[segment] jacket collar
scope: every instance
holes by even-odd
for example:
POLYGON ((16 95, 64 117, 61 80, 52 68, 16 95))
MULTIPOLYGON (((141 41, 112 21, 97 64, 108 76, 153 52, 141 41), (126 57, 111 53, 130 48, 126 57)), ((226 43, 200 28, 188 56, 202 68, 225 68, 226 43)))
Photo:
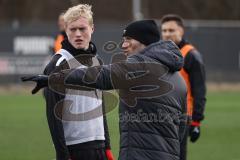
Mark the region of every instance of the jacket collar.
POLYGON ((68 51, 68 52, 74 56, 76 56, 81 54, 85 54, 86 56, 86 54, 95 56, 97 51, 95 44, 91 42, 89 44, 89 48, 86 50, 81 49, 77 49, 72 46, 68 40, 69 39, 64 39, 61 44, 62 44, 62 49, 64 49, 68 51))

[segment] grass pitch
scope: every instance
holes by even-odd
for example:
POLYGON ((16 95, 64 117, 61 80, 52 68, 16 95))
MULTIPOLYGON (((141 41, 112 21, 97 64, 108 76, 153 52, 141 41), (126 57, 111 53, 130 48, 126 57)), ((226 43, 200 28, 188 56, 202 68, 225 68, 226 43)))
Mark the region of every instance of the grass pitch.
MULTIPOLYGON (((33 96, 29 94, 9 94, 5 93, 0 95, 0 159, 5 160, 53 160, 55 156, 53 147, 48 129, 45 112, 45 103, 41 94, 33 96)), ((206 117, 202 124, 200 140, 193 144, 189 142, 189 160, 240 160, 240 154, 239 150, 240 146, 240 91, 216 91, 212 92, 209 92, 207 98, 206 117)), ((118 119, 118 108, 116 108, 108 114, 108 120, 111 137, 112 149, 116 158, 118 155, 119 142, 118 119)), ((111 102, 112 98, 109 98, 108 101, 111 102)))

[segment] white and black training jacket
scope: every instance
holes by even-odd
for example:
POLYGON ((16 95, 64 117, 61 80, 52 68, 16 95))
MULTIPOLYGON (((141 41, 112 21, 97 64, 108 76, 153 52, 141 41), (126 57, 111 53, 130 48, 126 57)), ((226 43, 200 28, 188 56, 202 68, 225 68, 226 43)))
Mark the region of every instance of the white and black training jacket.
MULTIPOLYGON (((66 89, 62 92, 59 92, 51 88, 51 86, 44 90, 44 94, 46 102, 46 110, 48 123, 52 139, 55 147, 57 160, 63 160, 69 158, 69 149, 77 148, 81 149, 92 148, 110 148, 108 128, 105 115, 103 116, 104 109, 103 105, 102 91, 98 90, 85 91, 70 89, 66 89), (86 117, 84 113, 86 113, 99 107, 100 106, 102 111, 99 111, 99 115, 92 118, 86 117), (58 110, 62 110, 61 111, 60 117, 58 113, 56 113, 58 110), (66 115, 70 112, 73 117, 66 115), (71 105, 68 105, 70 101, 71 105)), ((52 59, 46 67, 44 71, 44 75, 48 75, 54 72, 66 69, 79 67, 81 68, 100 65, 101 63, 96 55, 96 48, 94 44, 90 43, 88 50, 78 50, 73 47, 67 40, 64 40, 62 44, 63 48, 57 53, 52 57, 52 59)))

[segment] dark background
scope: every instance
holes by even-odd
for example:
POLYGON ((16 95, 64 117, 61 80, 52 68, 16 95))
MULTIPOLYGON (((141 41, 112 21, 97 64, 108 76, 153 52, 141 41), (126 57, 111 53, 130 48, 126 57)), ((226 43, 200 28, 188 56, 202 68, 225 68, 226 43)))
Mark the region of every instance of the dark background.
MULTIPOLYGON (((36 62, 35 69, 26 73, 32 73, 41 72, 47 60, 52 53, 51 46, 47 54, 35 54, 29 55, 32 59, 25 55, 14 51, 14 39, 17 37, 48 37, 54 39, 58 32, 57 23, 57 18, 60 13, 66 10, 73 5, 80 3, 87 3, 92 5, 94 14, 95 32, 93 36, 93 40, 96 44, 98 48, 98 52, 105 62, 109 64, 112 54, 120 51, 117 48, 107 53, 103 48, 110 41, 120 44, 122 31, 125 25, 133 20, 132 5, 132 0, 67 0, 43 0, 39 1, 27 0, 0 0, 0 82, 4 83, 19 82, 18 77, 23 74, 15 68, 26 70, 29 59, 36 62), (14 64, 12 74, 1 72, 1 68, 7 70, 14 64)), ((186 30, 186 38, 196 46, 202 54, 206 67, 208 81, 219 82, 239 82, 240 78, 239 70, 240 68, 240 45, 239 41, 240 33, 240 0, 187 0, 142 0, 142 11, 144 19, 153 18, 159 23, 159 19, 165 14, 172 13, 178 14, 185 18, 186 30)))

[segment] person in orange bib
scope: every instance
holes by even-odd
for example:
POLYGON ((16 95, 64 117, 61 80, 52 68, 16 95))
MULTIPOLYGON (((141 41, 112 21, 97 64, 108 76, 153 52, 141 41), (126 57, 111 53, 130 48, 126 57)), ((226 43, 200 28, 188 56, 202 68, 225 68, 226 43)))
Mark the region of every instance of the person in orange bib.
POLYGON ((187 156, 187 140, 189 135, 191 142, 196 142, 200 136, 200 123, 204 118, 204 112, 206 100, 206 91, 205 74, 205 70, 203 61, 201 55, 197 49, 183 38, 184 34, 184 26, 183 19, 179 15, 169 14, 163 16, 161 20, 161 34, 163 40, 172 40, 176 44, 177 44, 184 58, 184 65, 180 72, 184 79, 186 83, 188 91, 187 98, 187 115, 189 118, 189 124, 186 130, 184 138, 181 144, 181 151, 180 160, 186 160, 187 156))

